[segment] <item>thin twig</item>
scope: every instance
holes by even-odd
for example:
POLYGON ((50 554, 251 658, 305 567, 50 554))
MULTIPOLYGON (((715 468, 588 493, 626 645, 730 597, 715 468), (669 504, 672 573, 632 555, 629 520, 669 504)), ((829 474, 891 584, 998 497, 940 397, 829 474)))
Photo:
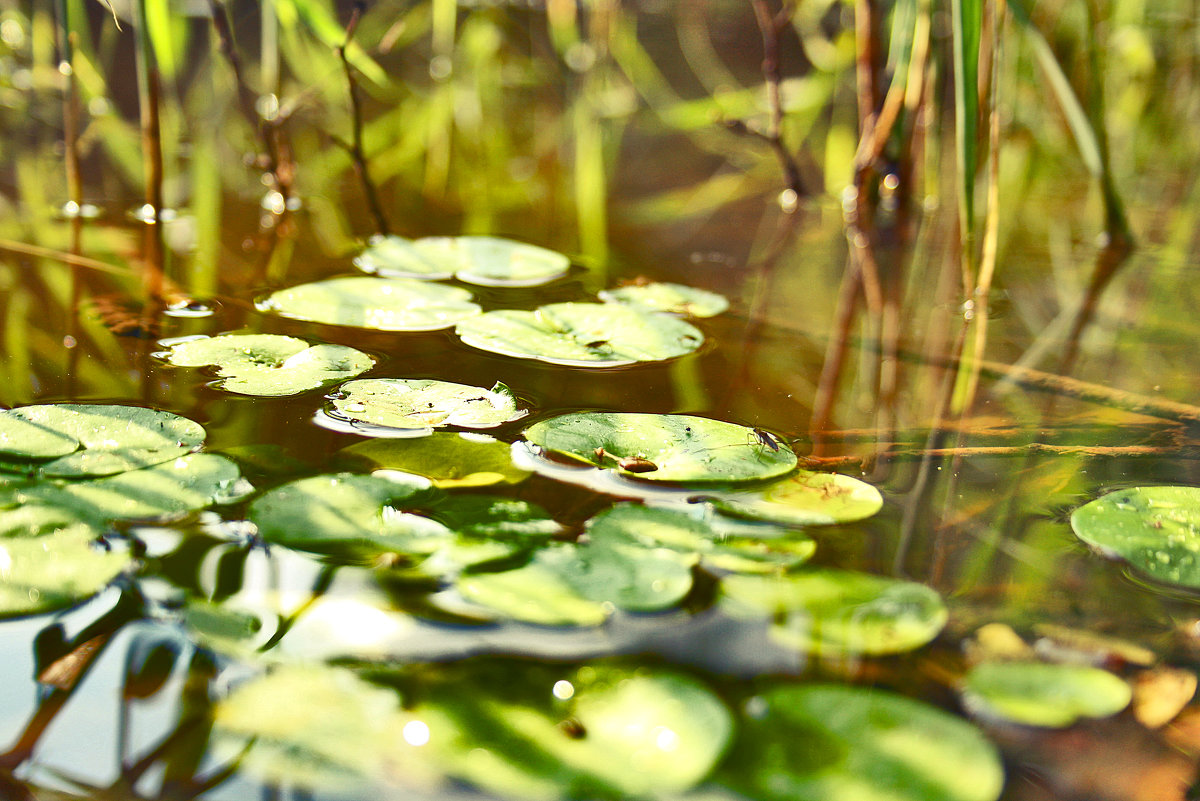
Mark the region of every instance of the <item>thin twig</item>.
POLYGON ((1060 445, 1035 442, 1021 445, 1005 446, 971 446, 889 450, 865 455, 808 456, 800 458, 805 467, 825 469, 860 465, 867 461, 885 460, 1024 456, 1030 454, 1046 454, 1060 456, 1119 457, 1168 456, 1174 458, 1194 460, 1200 459, 1200 449, 1186 450, 1162 446, 1094 446, 1060 445))
POLYGON ((782 134, 783 111, 781 92, 781 78, 779 37, 790 21, 794 8, 792 0, 784 0, 779 11, 772 15, 766 0, 750 0, 762 37, 764 55, 762 69, 766 85, 768 108, 768 123, 766 132, 758 132, 742 124, 734 123, 731 128, 756 134, 770 145, 784 172, 786 186, 797 196, 804 194, 803 180, 797 162, 783 141, 782 134))
POLYGON ((375 222, 377 233, 382 236, 390 234, 390 228, 380 202, 377 189, 369 174, 363 143, 363 117, 358 84, 347 56, 347 51, 365 8, 365 3, 357 2, 347 25, 343 44, 336 50, 342 65, 349 89, 349 96, 352 112, 352 141, 347 149, 353 162, 355 172, 361 182, 368 207, 375 222))

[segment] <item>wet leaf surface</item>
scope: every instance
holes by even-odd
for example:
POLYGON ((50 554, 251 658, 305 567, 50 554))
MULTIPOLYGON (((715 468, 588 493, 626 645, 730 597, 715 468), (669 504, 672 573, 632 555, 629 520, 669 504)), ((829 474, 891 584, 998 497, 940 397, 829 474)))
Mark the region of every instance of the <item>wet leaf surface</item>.
POLYGON ((431 430, 438 427, 490 428, 524 417, 528 411, 518 409, 516 399, 506 385, 498 383, 491 389, 428 379, 400 379, 384 378, 350 381, 340 387, 338 394, 330 401, 331 413, 336 417, 396 429, 431 430))
POLYGON ((97 531, 87 526, 77 524, 41 536, 0 539, 0 616, 5 618, 52 611, 72 606, 96 594, 133 563, 128 552, 110 550, 97 543, 97 531))
POLYGON ((729 303, 725 297, 716 293, 679 284, 652 282, 640 284, 632 284, 600 292, 599 296, 603 301, 626 304, 650 310, 698 318, 712 317, 722 313, 728 309, 729 303))
POLYGON ((426 477, 437 487, 474 487, 520 483, 530 476, 530 472, 516 467, 512 462, 510 445, 489 436, 471 433, 434 432, 431 436, 412 439, 372 439, 346 447, 339 452, 340 457, 366 469, 393 469, 426 477))
POLYGON ((972 668, 963 679, 962 690, 963 703, 973 713, 982 717, 1033 726, 1060 728, 1069 726, 1081 718, 1099 718, 1117 714, 1130 703, 1132 692, 1129 683, 1109 672, 1092 666, 1023 661, 1008 662, 984 662, 972 668))
POLYGON ((719 509, 738 516, 795 526, 824 525, 853 522, 871 517, 882 508, 882 496, 876 488, 864 482, 844 475, 801 470, 785 479, 755 490, 717 494, 708 499, 719 509))
POLYGON ((355 264, 364 271, 388 277, 405 277, 431 279, 455 277, 464 282, 487 286, 529 287, 547 283, 565 275, 570 267, 570 260, 565 255, 540 247, 512 240, 486 236, 429 237, 412 240, 392 235, 374 240, 366 250, 355 259, 355 264))
POLYGON ((471 293, 465 289, 410 279, 390 279, 359 276, 350 276, 309 283, 274 292, 259 304, 260 308, 289 318, 321 323, 386 331, 432 331, 451 327, 461 321, 480 314, 480 307, 471 302, 471 293))

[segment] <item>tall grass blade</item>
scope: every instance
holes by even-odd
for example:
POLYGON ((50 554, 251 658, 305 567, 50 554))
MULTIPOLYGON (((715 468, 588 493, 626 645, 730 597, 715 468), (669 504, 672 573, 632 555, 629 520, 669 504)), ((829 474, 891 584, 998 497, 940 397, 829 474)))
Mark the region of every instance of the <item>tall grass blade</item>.
POLYGON ((969 292, 973 283, 972 275, 974 232, 974 193, 978 156, 977 150, 979 106, 979 55, 982 27, 983 0, 951 0, 953 39, 956 149, 959 178, 959 207, 964 265, 964 291, 969 292))

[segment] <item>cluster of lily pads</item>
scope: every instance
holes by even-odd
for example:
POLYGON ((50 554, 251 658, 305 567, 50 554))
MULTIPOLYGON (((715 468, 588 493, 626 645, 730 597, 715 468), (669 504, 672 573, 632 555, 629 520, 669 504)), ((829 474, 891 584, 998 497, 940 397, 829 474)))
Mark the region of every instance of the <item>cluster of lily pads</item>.
MULTIPOLYGON (((746 797, 995 801, 1004 779, 996 749, 970 724, 937 708, 881 690, 819 684, 766 683, 736 700, 720 696, 695 675, 604 660, 567 666, 475 658, 431 672, 380 646, 386 631, 418 630, 436 620, 581 629, 711 604, 725 616, 763 630, 776 646, 831 663, 910 652, 935 640, 947 622, 947 605, 933 589, 915 582, 810 565, 821 527, 869 519, 883 506, 878 490, 848 476, 805 471, 787 442, 768 431, 692 415, 586 411, 544 417, 506 437, 530 413, 508 386, 477 387, 425 378, 365 377, 377 358, 347 346, 270 334, 233 333, 164 342, 163 360, 179 367, 209 367, 220 390, 263 398, 326 390, 317 422, 367 437, 335 453, 331 471, 255 491, 230 457, 201 452, 206 433, 200 424, 167 412, 131 406, 51 404, 0 411, 0 616, 18 616, 67 608, 146 569, 128 545, 146 524, 164 524, 215 505, 270 547, 273 559, 289 554, 360 583, 353 603, 323 597, 263 620, 263 604, 186 599, 176 621, 203 647, 228 659, 273 665, 217 704, 216 732, 249 771, 302 786, 373 783, 436 788, 449 777, 509 798, 654 797, 685 792, 704 781, 746 797), (527 481, 534 472, 622 498, 570 529, 535 504, 494 490, 527 481), (342 638, 324 638, 320 660, 288 649, 328 613, 342 638)), ((726 306, 719 296, 669 284, 634 285, 602 293, 600 301, 484 312, 467 289, 439 282, 528 287, 563 277, 569 260, 542 248, 488 237, 384 238, 373 242, 355 262, 367 275, 330 279, 274 292, 259 306, 287 318, 389 331, 453 329, 465 344, 497 354, 581 367, 607 367, 674 358, 697 350, 704 334, 679 317, 719 314, 726 306)), ((1200 489, 1134 487, 1083 506, 1071 519, 1079 538, 1166 583, 1200 588, 1200 489)), ((982 718, 1036 726, 1065 726, 1080 716, 1112 715, 1129 703, 1129 683, 1099 668, 1047 663, 1022 652, 1019 658, 983 658, 965 673, 960 689, 963 706, 982 718)))

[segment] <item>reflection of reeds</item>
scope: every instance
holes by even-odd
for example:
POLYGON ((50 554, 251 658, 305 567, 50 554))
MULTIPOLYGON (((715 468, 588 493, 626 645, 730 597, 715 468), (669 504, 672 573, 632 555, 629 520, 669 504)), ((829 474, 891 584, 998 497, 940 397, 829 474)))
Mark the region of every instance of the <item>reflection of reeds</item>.
POLYGON ((146 12, 146 0, 134 0, 132 6, 134 17, 135 52, 141 129, 145 205, 141 215, 146 228, 143 276, 143 288, 146 296, 147 320, 157 312, 151 311, 162 302, 165 261, 165 253, 161 216, 163 208, 163 162, 161 129, 159 107, 161 91, 161 81, 152 46, 146 12))

